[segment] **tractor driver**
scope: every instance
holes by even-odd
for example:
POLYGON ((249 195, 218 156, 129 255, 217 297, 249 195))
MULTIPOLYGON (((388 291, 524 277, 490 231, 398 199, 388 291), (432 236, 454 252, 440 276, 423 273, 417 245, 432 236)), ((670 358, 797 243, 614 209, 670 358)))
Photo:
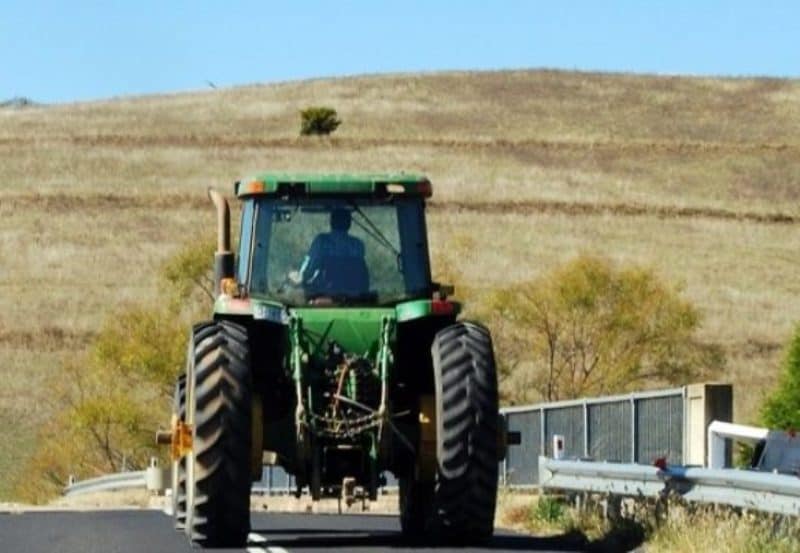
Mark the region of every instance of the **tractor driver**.
POLYGON ((331 296, 359 297, 367 294, 369 289, 369 277, 364 255, 364 242, 348 233, 352 223, 352 215, 347 209, 337 208, 330 212, 330 232, 318 234, 314 239, 308 253, 304 259, 299 271, 293 271, 289 277, 292 282, 303 286, 308 297, 331 296))

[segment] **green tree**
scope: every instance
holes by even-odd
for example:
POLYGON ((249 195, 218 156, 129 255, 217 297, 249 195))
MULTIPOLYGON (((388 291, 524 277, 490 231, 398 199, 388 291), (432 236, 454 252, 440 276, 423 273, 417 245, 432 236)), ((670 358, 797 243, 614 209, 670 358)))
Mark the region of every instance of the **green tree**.
MULTIPOLYGON (((63 366, 60 375, 49 386, 61 409, 41 430, 37 447, 16 486, 17 493, 23 500, 38 502, 58 494, 70 474, 81 478, 121 470, 123 465, 129 469, 145 468, 149 457, 162 455, 153 442, 154 430, 168 418, 168 404, 163 383, 153 381, 154 370, 138 362, 146 363, 160 344, 147 344, 145 353, 140 359, 136 350, 142 337, 138 333, 125 338, 123 343, 105 351, 108 339, 117 332, 117 322, 111 322, 112 333, 104 329, 92 350, 83 357, 63 366)), ((139 311, 123 313, 122 318, 137 320, 139 311)), ((170 366, 170 373, 178 371, 170 366)), ((164 347, 164 353, 168 354, 169 348, 164 347)))
POLYGON ((762 423, 769 428, 784 430, 800 430, 800 326, 798 324, 789 343, 782 363, 780 380, 774 392, 767 398, 762 407, 761 414, 762 423))
POLYGON ((213 292, 214 284, 213 280, 212 261, 216 245, 211 241, 202 238, 188 244, 165 262, 161 270, 161 276, 169 288, 169 295, 171 299, 179 304, 177 308, 188 305, 206 307, 208 301, 213 301, 214 297, 213 292))
POLYGON ((684 383, 706 371, 720 368, 724 363, 720 348, 699 342, 696 334, 701 320, 699 312, 672 287, 661 281, 652 271, 636 267, 617 268, 607 260, 588 256, 582 256, 534 281, 522 283, 491 294, 485 314, 491 322, 501 365, 502 388, 505 399, 515 402, 564 399, 623 392, 663 383, 684 383))
POLYGON ((335 109, 323 106, 310 106, 300 112, 301 118, 301 126, 300 135, 328 135, 334 132, 339 126, 341 122, 335 109))
POLYGON ((61 409, 41 430, 38 446, 17 483, 16 492, 24 500, 38 502, 58 494, 70 474, 82 477, 119 471, 123 465, 130 469, 143 468, 151 456, 164 456, 165 452, 154 444, 154 431, 168 420, 175 378, 184 367, 186 342, 191 322, 202 311, 209 312, 209 281, 213 244, 197 242, 188 245, 165 263, 161 271, 162 297, 149 305, 134 305, 121 309, 105 321, 92 345, 83 357, 66 363, 58 377, 50 383, 51 394, 61 409))

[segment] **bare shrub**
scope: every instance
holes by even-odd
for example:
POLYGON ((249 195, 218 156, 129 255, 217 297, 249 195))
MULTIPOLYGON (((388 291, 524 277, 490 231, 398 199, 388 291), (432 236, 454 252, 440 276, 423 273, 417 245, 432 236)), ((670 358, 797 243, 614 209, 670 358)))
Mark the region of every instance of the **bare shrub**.
POLYGON ((518 284, 492 293, 483 314, 491 321, 506 383, 505 396, 513 402, 539 399, 554 400, 623 392, 658 383, 685 383, 707 371, 720 368, 724 362, 719 348, 700 342, 696 335, 701 319, 699 311, 673 287, 664 282, 652 271, 636 267, 618 268, 602 258, 583 256, 533 281, 518 284))

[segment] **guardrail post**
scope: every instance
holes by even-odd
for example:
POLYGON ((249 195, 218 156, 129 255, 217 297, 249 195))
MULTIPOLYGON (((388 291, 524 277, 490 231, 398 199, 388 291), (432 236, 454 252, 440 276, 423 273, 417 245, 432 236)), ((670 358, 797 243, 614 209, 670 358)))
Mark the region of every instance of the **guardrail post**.
POLYGON ((544 484, 551 478, 551 474, 547 467, 548 456, 540 455, 538 458, 538 481, 541 488, 544 493, 545 490, 544 484))
POLYGON ((613 522, 619 522, 622 518, 622 498, 618 495, 610 494, 605 501, 605 513, 604 513, 606 520, 613 522))

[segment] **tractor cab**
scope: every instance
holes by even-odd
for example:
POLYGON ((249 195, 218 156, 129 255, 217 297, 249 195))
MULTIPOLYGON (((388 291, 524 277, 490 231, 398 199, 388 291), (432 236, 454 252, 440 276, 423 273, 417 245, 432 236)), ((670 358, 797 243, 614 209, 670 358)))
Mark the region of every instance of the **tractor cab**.
POLYGON ((240 288, 247 296, 276 302, 288 307, 317 306, 391 306, 404 301, 431 296, 431 283, 428 250, 425 233, 424 200, 431 188, 427 181, 404 177, 390 182, 362 181, 359 187, 341 180, 325 181, 326 186, 313 187, 313 183, 290 184, 277 181, 271 187, 269 177, 238 186, 238 194, 244 202, 236 279, 240 288))

